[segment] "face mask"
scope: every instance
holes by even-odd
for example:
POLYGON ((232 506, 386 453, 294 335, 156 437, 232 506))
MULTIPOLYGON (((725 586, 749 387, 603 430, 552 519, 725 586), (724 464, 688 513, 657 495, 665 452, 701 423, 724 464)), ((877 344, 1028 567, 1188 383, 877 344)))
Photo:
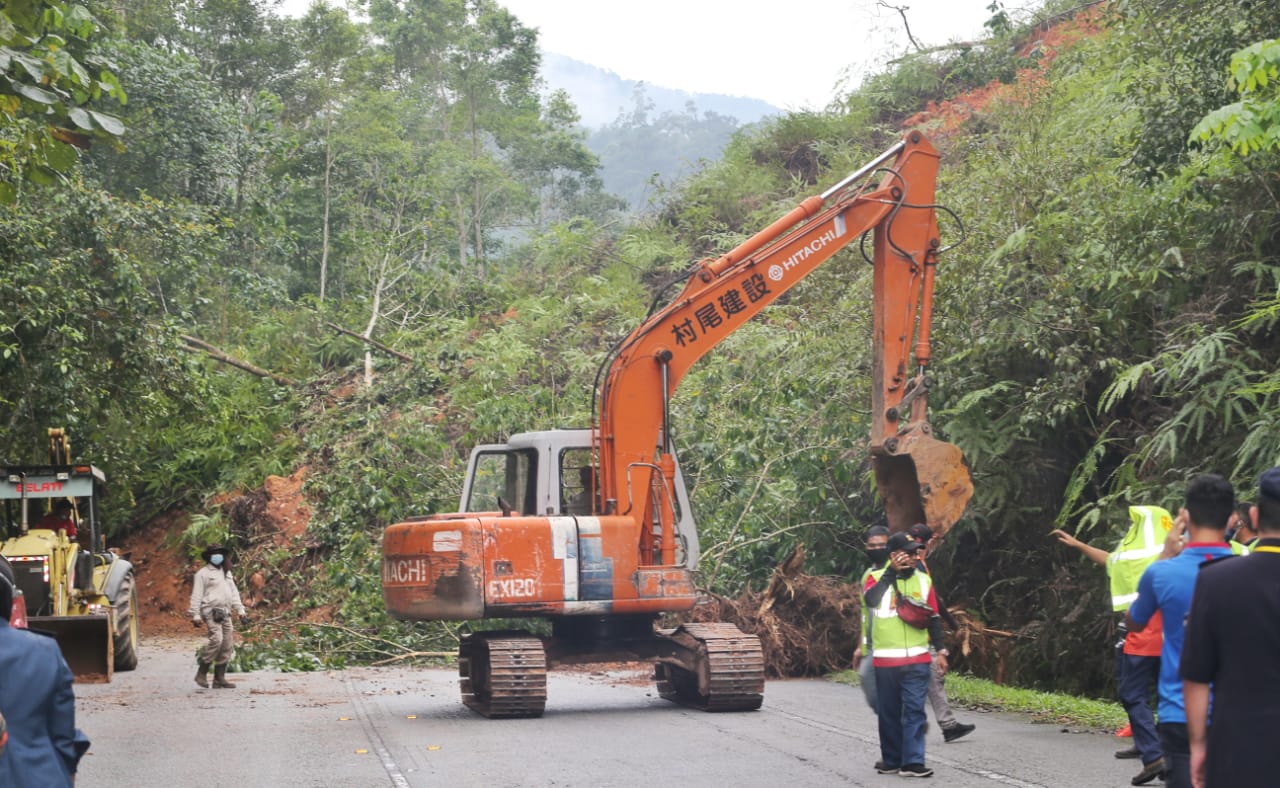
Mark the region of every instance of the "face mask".
POLYGON ((875 548, 867 548, 866 552, 874 565, 881 566, 889 560, 889 550, 885 547, 879 547, 875 548))
POLYGON ((220 554, 215 554, 210 558, 210 562, 215 566, 221 566, 224 561, 224 555, 220 554))
POLYGON ((915 570, 914 568, 903 570, 899 570, 897 574, 898 578, 909 578, 914 574, 915 570))

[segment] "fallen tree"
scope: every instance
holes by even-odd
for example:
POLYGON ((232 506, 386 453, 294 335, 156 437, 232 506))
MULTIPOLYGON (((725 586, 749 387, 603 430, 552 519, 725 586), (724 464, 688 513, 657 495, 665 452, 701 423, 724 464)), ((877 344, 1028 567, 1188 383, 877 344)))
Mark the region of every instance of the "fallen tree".
MULTIPOLYGON (((735 599, 709 593, 705 601, 688 614, 688 620, 698 622, 727 621, 760 638, 767 674, 773 677, 818 676, 852 667, 852 655, 859 641, 861 625, 862 590, 857 584, 841 578, 806 575, 802 570, 806 556, 801 544, 775 569, 764 591, 747 590, 735 599)), ((1019 634, 987 628, 962 607, 948 607, 960 627, 947 635, 953 669, 967 670, 1002 683, 1011 640, 1019 634)))

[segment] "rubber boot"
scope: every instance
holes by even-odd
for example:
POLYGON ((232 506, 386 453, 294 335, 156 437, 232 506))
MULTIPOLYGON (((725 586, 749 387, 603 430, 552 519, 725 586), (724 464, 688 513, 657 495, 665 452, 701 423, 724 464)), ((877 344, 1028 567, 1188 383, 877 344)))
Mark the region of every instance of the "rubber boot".
POLYGON ((198 671, 195 677, 195 683, 202 688, 209 688, 208 673, 212 663, 202 660, 198 660, 198 671))
POLYGON ((227 666, 226 664, 215 665, 215 676, 212 687, 217 688, 235 688, 236 685, 227 681, 225 677, 226 676, 227 666))

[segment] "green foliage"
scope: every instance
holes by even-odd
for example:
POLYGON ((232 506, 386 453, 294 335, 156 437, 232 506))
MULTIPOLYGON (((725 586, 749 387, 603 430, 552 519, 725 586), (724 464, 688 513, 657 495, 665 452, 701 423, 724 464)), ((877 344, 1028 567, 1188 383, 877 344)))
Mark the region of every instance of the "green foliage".
POLYGON ((1220 141, 1241 155, 1280 148, 1280 38, 1254 43, 1232 55, 1230 70, 1230 85, 1240 94, 1240 101, 1217 109, 1205 116, 1191 131, 1190 140, 1220 141))
MULTIPOLYGON (((997 684, 987 680, 967 675, 948 674, 947 679, 948 700, 957 707, 1002 712, 1026 714, 1035 722, 1087 727, 1102 732, 1111 733, 1127 723, 1127 716, 1121 704, 1058 693, 1035 691, 997 684)), ((853 671, 844 671, 831 677, 840 683, 858 685, 858 674, 853 671)))
POLYGON ((125 133, 124 124, 115 116, 92 107, 106 95, 123 104, 127 100, 112 63, 91 49, 103 32, 97 19, 81 3, 56 0, 19 0, 0 7, 0 201, 11 204, 17 197, 19 180, 45 185, 55 183, 59 174, 72 170, 77 158, 76 147, 87 147, 92 139, 114 142, 125 133))
POLYGON ((1280 11, 1280 4, 1272 0, 1186 0, 1131 0, 1118 6, 1117 28, 1127 55, 1124 65, 1130 79, 1128 90, 1133 109, 1142 117, 1133 140, 1133 165, 1143 177, 1171 175, 1189 161, 1185 141, 1198 122, 1210 112, 1229 103, 1234 96, 1222 76, 1232 53, 1250 45, 1275 37, 1273 20, 1280 11))
POLYGON ((192 515, 188 525, 181 535, 181 542, 187 546, 187 557, 193 561, 199 558, 203 554, 204 549, 216 545, 227 545, 231 542, 229 524, 219 512, 209 515, 198 513, 192 515))

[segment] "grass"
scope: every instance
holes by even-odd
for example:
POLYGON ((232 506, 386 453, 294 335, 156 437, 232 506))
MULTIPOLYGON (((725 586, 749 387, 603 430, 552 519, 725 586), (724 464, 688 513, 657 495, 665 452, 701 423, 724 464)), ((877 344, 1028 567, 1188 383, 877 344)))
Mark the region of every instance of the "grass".
MULTIPOLYGON (((986 710, 1026 713, 1036 722, 1086 727, 1106 731, 1114 731, 1128 723, 1127 716, 1120 704, 1062 694, 998 685, 990 681, 963 675, 948 675, 946 685, 948 698, 953 706, 986 710)), ((859 684, 857 672, 850 670, 831 675, 832 680, 855 686, 859 684)))

